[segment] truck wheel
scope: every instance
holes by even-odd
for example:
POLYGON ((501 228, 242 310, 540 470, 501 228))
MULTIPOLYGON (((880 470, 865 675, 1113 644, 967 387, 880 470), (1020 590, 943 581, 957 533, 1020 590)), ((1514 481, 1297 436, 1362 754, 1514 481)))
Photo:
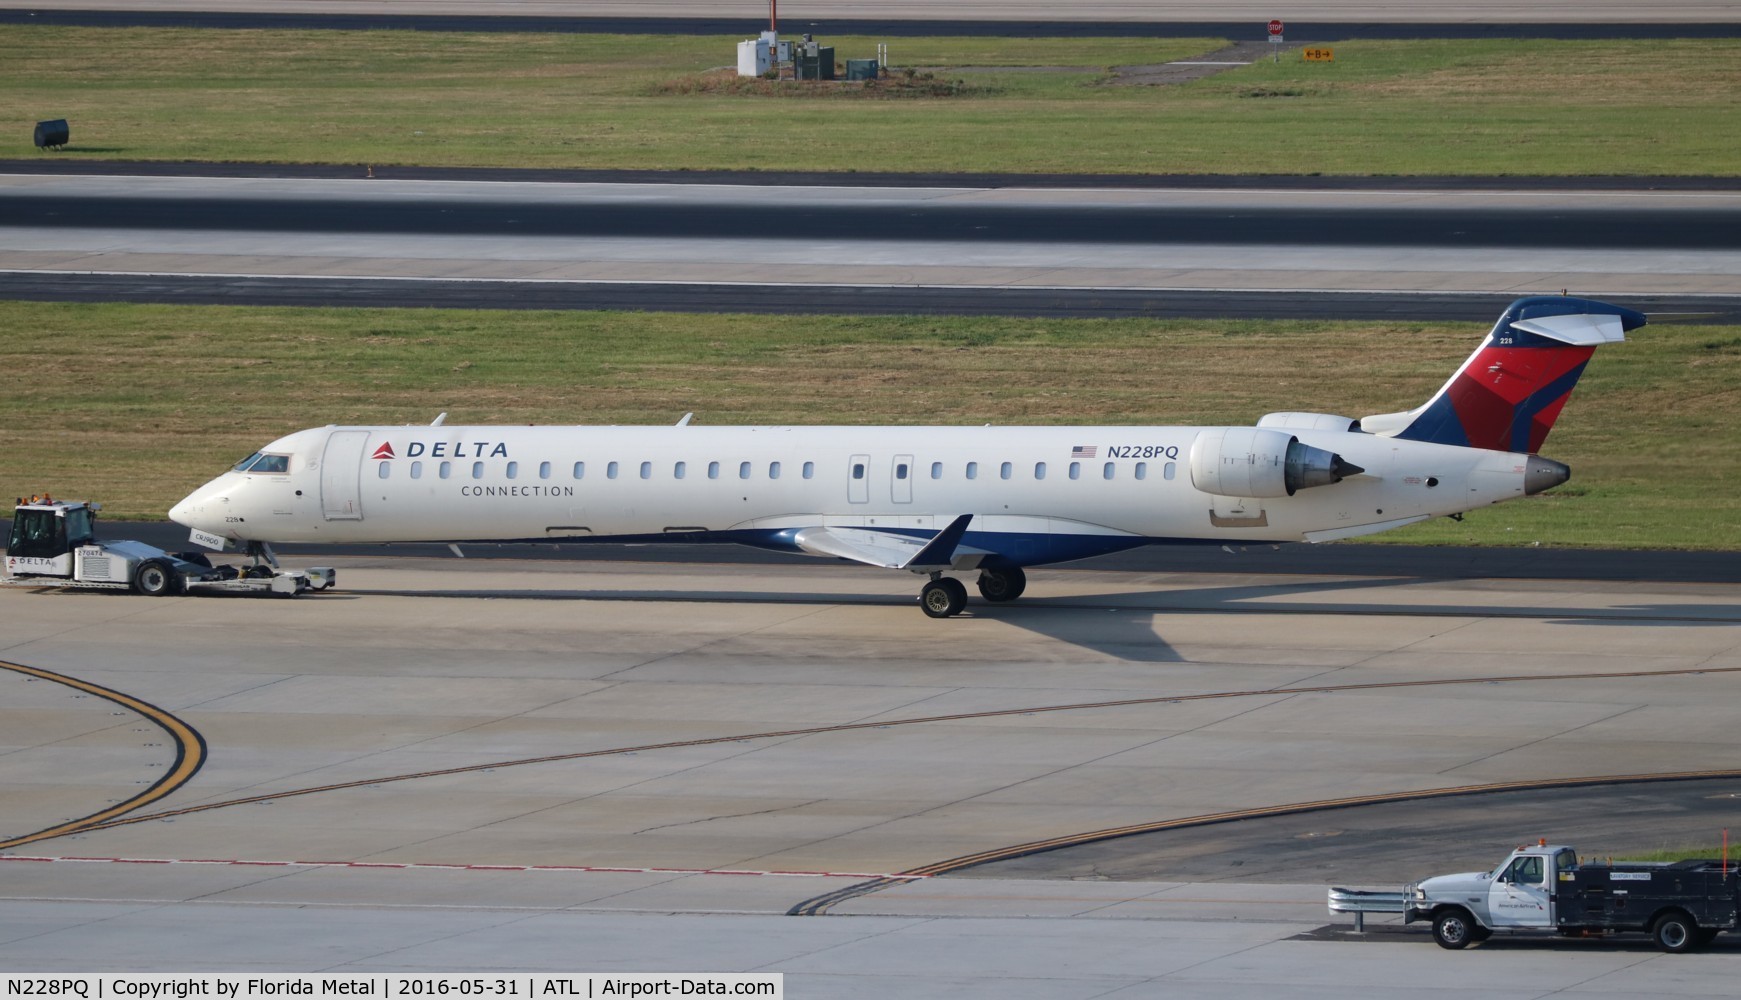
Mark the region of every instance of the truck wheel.
POLYGON ((1700 930, 1688 914, 1678 911, 1672 911, 1660 917, 1653 926, 1651 935, 1660 949, 1669 953, 1685 953, 1693 948, 1700 930))
POLYGON ((1443 948, 1454 950, 1462 949, 1475 940, 1478 927, 1469 913, 1459 908, 1452 908, 1441 912, 1434 918, 1433 933, 1436 943, 1443 948))
POLYGON ((151 559, 142 562, 135 572, 132 583, 134 589, 137 593, 148 596, 162 596, 174 593, 178 589, 179 577, 166 561, 159 559, 151 559))

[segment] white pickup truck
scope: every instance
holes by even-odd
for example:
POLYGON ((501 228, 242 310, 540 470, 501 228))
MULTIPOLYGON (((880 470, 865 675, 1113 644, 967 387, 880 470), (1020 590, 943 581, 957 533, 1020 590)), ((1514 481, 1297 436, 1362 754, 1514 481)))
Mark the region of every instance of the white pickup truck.
POLYGON ((1581 863, 1573 847, 1543 842, 1516 850, 1493 870, 1436 876, 1405 886, 1402 893, 1366 892, 1337 888, 1330 889, 1331 912, 1357 914, 1377 912, 1403 913, 1404 922, 1431 921, 1434 939, 1441 947, 1457 950, 1490 937, 1496 932, 1540 932, 1577 935, 1648 932, 1663 951, 1678 953, 1707 945, 1723 930, 1735 931, 1741 899, 1741 863, 1725 860, 1581 863))

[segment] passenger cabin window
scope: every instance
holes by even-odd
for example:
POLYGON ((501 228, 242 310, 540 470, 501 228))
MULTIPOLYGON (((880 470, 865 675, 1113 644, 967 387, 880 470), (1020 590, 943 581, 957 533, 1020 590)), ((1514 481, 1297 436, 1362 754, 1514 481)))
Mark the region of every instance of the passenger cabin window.
POLYGON ((472 467, 472 478, 475 480, 482 479, 484 475, 485 463, 481 461, 475 461, 472 467))
POLYGON ((506 467, 506 477, 511 480, 517 479, 518 465, 517 461, 509 461, 506 467))
POLYGON ((717 461, 710 461, 708 465, 707 475, 709 479, 718 479, 720 475, 720 463, 717 461))
POLYGON ((573 464, 572 477, 578 481, 583 478, 585 473, 585 461, 578 461, 573 464))
POLYGON ((802 478, 807 480, 813 478, 816 464, 812 461, 807 461, 803 464, 802 471, 802 478))
POLYGON ((1135 467, 1135 479, 1142 480, 1146 479, 1147 467, 1146 462, 1138 462, 1135 467))
POLYGON ((552 464, 548 461, 540 462, 539 471, 539 478, 547 480, 551 478, 552 468, 552 464))
POLYGON ((750 478, 752 467, 752 463, 748 461, 744 461, 740 463, 739 474, 739 478, 746 480, 750 478))
POLYGON ((423 464, 421 461, 413 461, 410 465, 410 478, 415 479, 420 479, 422 474, 423 464))
POLYGON ((1047 466, 1046 462, 1037 462, 1034 468, 1034 478, 1037 480, 1042 480, 1046 478, 1047 466))
POLYGON ((895 471, 896 478, 899 480, 907 480, 909 473, 909 466, 905 463, 897 463, 895 471))
POLYGON ((439 464, 438 471, 439 478, 444 479, 450 478, 453 464, 449 461, 443 461, 439 464))
POLYGON ((1163 478, 1167 480, 1171 480, 1175 478, 1175 463, 1169 462, 1163 466, 1163 478))
POLYGON ((1113 480, 1115 473, 1115 463, 1111 462, 1106 462, 1103 467, 1103 478, 1107 480, 1113 480))
POLYGON ((646 480, 651 478, 652 470, 652 463, 649 461, 644 461, 640 463, 639 472, 640 479, 646 480))
POLYGON ((1068 475, 1071 480, 1079 480, 1081 471, 1081 462, 1071 462, 1069 466, 1068 475))
POLYGON ((965 477, 971 481, 977 478, 978 462, 967 462, 965 472, 965 477))
POLYGON ((389 478, 391 470, 391 463, 386 461, 378 462, 378 475, 380 479, 384 480, 389 478))
POLYGON ((680 480, 685 478, 686 470, 686 463, 682 461, 675 462, 673 472, 674 478, 680 480))
POLYGON ((1002 462, 1000 468, 1000 478, 1006 480, 1011 479, 1013 472, 1013 465, 1009 462, 1002 462))
POLYGON ((615 480, 618 477, 619 465, 618 461, 610 461, 607 466, 607 479, 615 480))
POLYGON ((769 463, 769 479, 780 479, 781 469, 781 463, 777 461, 769 463))
POLYGON ((855 480, 864 480, 867 469, 863 463, 854 463, 852 471, 852 478, 855 480))
POLYGON ((931 478, 934 480, 941 480, 943 472, 943 462, 933 462, 931 465, 931 478))

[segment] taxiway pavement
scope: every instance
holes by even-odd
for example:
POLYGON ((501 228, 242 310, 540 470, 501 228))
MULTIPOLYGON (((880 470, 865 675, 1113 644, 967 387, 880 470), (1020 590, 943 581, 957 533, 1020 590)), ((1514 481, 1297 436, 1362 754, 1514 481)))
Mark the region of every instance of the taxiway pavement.
POLYGON ((1741 190, 1271 190, 817 186, 502 182, 0 173, 0 275, 28 297, 91 295, 91 283, 115 283, 154 301, 203 283, 234 302, 308 285, 343 286, 347 304, 390 303, 396 285, 423 301, 521 304, 550 290, 607 289, 622 303, 664 309, 701 289, 734 289, 739 308, 839 308, 843 289, 861 292, 847 306, 931 311, 970 298, 980 312, 1014 296, 1023 310, 1104 310, 1107 298, 1139 311, 1164 312, 1166 296, 1214 294, 1248 315, 1253 299, 1281 309, 1292 295, 1313 296, 1318 310, 1333 309, 1335 292, 1384 299, 1431 297, 1441 311, 1447 300, 1476 299, 1484 311, 1501 298, 1569 290, 1598 297, 1650 297, 1653 307, 1677 312, 1732 311, 1741 292, 1741 190), (807 230, 803 238, 766 228, 775 217, 807 230))
MULTIPOLYGON (((0 812, 0 965, 46 969, 677 968, 787 972, 793 995, 1099 995, 1116 986, 1258 997, 1287 982, 1301 996, 1371 985, 1379 996, 1420 995, 1401 973, 1459 961, 1458 988, 1528 988, 1691 996, 1712 986, 1725 958, 1497 942, 1479 967, 1411 935, 1396 949, 1321 931, 1326 882, 1359 882, 1362 868, 1216 885, 1152 869, 1127 882, 1059 868, 1051 878, 915 878, 841 902, 820 919, 779 915, 823 893, 975 852, 1132 824, 1336 798, 1512 781, 1729 769, 1741 748, 1732 708, 1741 678, 1741 589, 1735 585, 1212 575, 1059 570, 1035 574, 1029 599, 939 623, 913 607, 911 579, 846 567, 349 559, 339 563, 341 592, 290 600, 0 591, 0 812), (31 835, 154 791, 164 794, 107 827, 31 841, 31 835), (21 666, 140 699, 139 710, 21 666), (151 713, 180 720, 204 742, 175 738, 151 713), (182 759, 204 752, 198 772, 164 783, 182 759)), ((1551 808, 1501 842, 1554 831, 1551 808)))

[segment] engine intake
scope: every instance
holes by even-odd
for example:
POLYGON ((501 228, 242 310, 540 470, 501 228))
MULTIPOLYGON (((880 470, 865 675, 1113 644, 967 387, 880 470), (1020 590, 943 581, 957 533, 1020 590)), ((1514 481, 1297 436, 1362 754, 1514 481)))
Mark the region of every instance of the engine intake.
POLYGON ((1215 495, 1256 498, 1292 496, 1301 489, 1333 484, 1365 470, 1328 451, 1300 443, 1297 437, 1269 428, 1229 427, 1201 431, 1191 446, 1190 463, 1192 483, 1198 490, 1215 495))

